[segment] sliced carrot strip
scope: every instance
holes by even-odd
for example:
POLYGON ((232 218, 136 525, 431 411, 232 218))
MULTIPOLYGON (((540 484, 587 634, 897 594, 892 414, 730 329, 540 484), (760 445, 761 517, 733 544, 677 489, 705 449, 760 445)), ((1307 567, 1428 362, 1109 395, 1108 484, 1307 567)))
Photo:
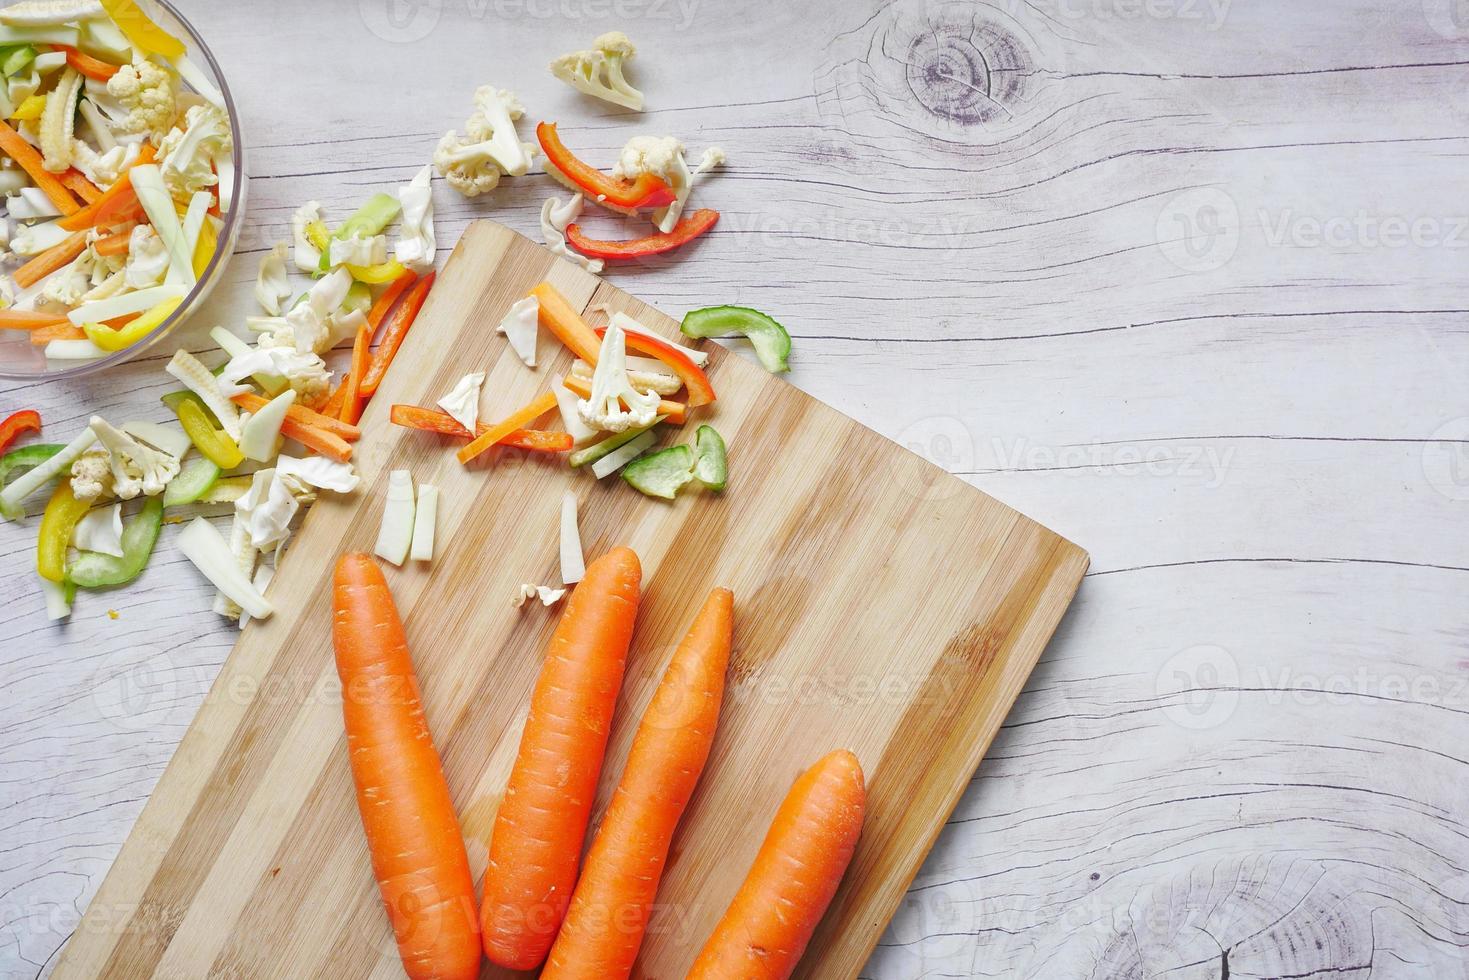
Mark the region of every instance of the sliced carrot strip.
POLYGON ((84 76, 99 81, 107 81, 119 71, 120 66, 96 58, 82 52, 73 47, 62 45, 54 45, 57 49, 65 51, 68 64, 84 76))
POLYGON ((49 326, 41 327, 31 330, 29 338, 33 345, 42 346, 54 340, 75 340, 86 339, 86 332, 81 328, 66 321, 49 326))
POLYGON ((340 462, 349 462, 353 454, 353 447, 339 436, 332 432, 303 423, 288 414, 281 427, 281 434, 297 441, 323 455, 340 462))
MULTIPOLYGON (((664 399, 660 401, 657 413, 666 417, 666 421, 680 425, 686 420, 687 406, 679 402, 664 399)), ((591 397, 591 387, 590 383, 580 378, 568 376, 563 379, 564 387, 585 399, 591 397)))
MULTIPOLYGON (((357 441, 361 436, 361 428, 295 403, 287 409, 287 418, 301 424, 331 433, 348 442, 357 441)), ((231 397, 232 401, 252 412, 257 412, 267 404, 267 400, 250 392, 246 392, 231 397)))
POLYGON ((539 323, 548 329, 567 347, 588 364, 595 366, 600 348, 599 339, 593 330, 558 290, 548 282, 543 281, 532 290, 532 295, 537 298, 539 306, 539 323))
POLYGON ((364 401, 360 396, 361 383, 369 363, 372 328, 364 324, 358 331, 354 341, 350 370, 344 385, 343 399, 339 416, 341 421, 354 425, 360 416, 364 401))
POLYGON ((57 176, 60 182, 87 202, 92 203, 99 199, 104 192, 95 185, 82 173, 73 167, 57 176))
POLYGON ((457 454, 460 463, 468 463, 504 439, 512 432, 525 426, 539 417, 555 408, 557 404, 554 393, 547 391, 540 395, 530 403, 513 413, 506 419, 488 428, 468 444, 460 449, 457 454))
POLYGON ((27 288, 76 259, 87 246, 87 236, 85 232, 76 232, 60 243, 40 253, 18 268, 13 275, 14 280, 19 287, 27 288))
POLYGON ((398 298, 408 288, 418 279, 418 274, 411 270, 407 270, 400 276, 392 281, 372 305, 367 316, 368 322, 374 332, 379 327, 398 298))
MULTIPOLYGON (((132 187, 129 170, 103 192, 100 197, 83 208, 65 212, 68 216, 58 221, 58 226, 67 230, 76 231, 99 225, 113 225, 128 220, 137 220, 145 216, 144 212, 132 187)), ((144 142, 134 166, 151 163, 157 154, 151 144, 144 142)), ((0 138, 0 149, 5 148, 0 138)))
POLYGON ((128 252, 131 235, 131 230, 112 234, 96 240, 93 244, 94 251, 100 256, 112 256, 124 254, 128 252))
MULTIPOLYGON (((394 424, 409 428, 466 438, 471 438, 471 433, 446 413, 410 405, 396 404, 391 407, 390 421, 394 424)), ((570 433, 544 430, 517 429, 501 440, 499 444, 532 451, 553 453, 571 450, 575 444, 570 433)), ((475 435, 484 433, 490 427, 478 422, 475 435)))
POLYGON ((52 173, 46 170, 39 152, 5 122, 0 121, 0 148, 20 165, 63 215, 70 216, 75 214, 82 208, 64 184, 52 173))
POLYGON ((419 312, 435 280, 435 273, 431 272, 415 283, 387 320, 380 345, 374 356, 360 387, 360 395, 370 398, 375 392, 419 312))
POLYGON ((9 329, 34 331, 70 322, 66 315, 24 310, 2 309, 0 313, 0 329, 9 329))

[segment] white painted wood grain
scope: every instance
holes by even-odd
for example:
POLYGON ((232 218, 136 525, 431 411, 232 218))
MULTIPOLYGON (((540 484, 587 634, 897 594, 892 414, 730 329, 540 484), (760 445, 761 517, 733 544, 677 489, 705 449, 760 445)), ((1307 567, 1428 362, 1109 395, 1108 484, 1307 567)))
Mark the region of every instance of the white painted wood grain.
MULTIPOLYGON (((713 302, 750 302, 783 319, 797 339, 793 381, 861 421, 912 446, 1089 549, 1094 571, 867 970, 867 977, 1219 977, 1465 977, 1468 935, 1469 537, 1469 297, 1466 293, 1469 21, 1453 0, 1150 0, 753 4, 687 0, 328 0, 190 4, 225 67, 245 116, 250 216, 240 255, 190 341, 248 310, 256 256, 284 234, 290 210, 313 196, 335 213, 411 177, 444 129, 461 124, 473 86, 490 81, 517 89, 534 117, 561 119, 568 144, 604 165, 631 131, 668 132, 729 151, 730 168, 700 191, 724 216, 714 234, 678 260, 612 274, 615 282, 673 314, 713 302), (638 75, 654 109, 640 119, 590 104, 551 80, 542 63, 610 28, 627 29, 642 49, 638 75)), ((207 611, 212 594, 167 546, 133 589, 84 599, 69 626, 47 625, 31 577, 31 527, 2 526, 0 548, 0 978, 34 978, 55 958, 228 651, 232 637, 207 611)), ((164 417, 156 397, 170 388, 156 358, 86 384, 0 386, 0 410, 37 406, 56 435, 90 415, 164 417)), ((450 244, 470 218, 488 214, 532 235, 547 180, 527 176, 473 203, 434 183, 441 243, 450 244)))

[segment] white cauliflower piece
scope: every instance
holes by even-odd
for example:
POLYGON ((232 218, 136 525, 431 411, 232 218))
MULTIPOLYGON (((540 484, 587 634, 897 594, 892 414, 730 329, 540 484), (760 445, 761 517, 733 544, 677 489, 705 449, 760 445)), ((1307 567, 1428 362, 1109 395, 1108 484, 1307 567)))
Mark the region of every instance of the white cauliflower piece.
POLYGON ((619 31, 612 31, 595 38, 591 49, 564 54, 552 61, 549 66, 553 75, 579 91, 613 104, 638 111, 644 108, 644 95, 625 78, 623 65, 635 56, 636 50, 627 35, 619 31))
POLYGON ((630 428, 650 425, 654 422, 661 399, 656 392, 639 392, 632 386, 627 369, 624 331, 614 321, 608 327, 604 335, 592 381, 591 397, 577 402, 577 414, 588 426, 608 432, 621 432, 630 428))
POLYGON ((675 193, 676 199, 673 203, 652 213, 652 220, 661 232, 668 233, 677 224, 694 184, 700 176, 725 163, 725 153, 717 147, 711 147, 704 152, 696 169, 691 171, 687 164, 684 145, 675 137, 634 136, 624 147, 612 172, 613 176, 626 179, 636 179, 641 173, 650 173, 664 180, 675 193))
POLYGON ((42 296, 49 301, 69 307, 77 307, 82 301, 82 297, 94 287, 93 275, 97 262, 96 254, 90 247, 83 250, 80 255, 69 264, 58 270, 47 278, 42 289, 42 296))
POLYGON ((309 224, 321 220, 321 204, 316 201, 309 201, 294 212, 291 219, 292 235, 294 247, 293 260, 299 271, 314 273, 318 271, 321 257, 320 251, 312 244, 305 231, 309 224))
POLYGON ((218 181, 212 166, 212 159, 229 155, 233 151, 228 116, 211 102, 192 105, 184 116, 184 128, 175 127, 166 134, 159 145, 159 164, 165 183, 176 198, 183 198, 216 185, 218 181))
POLYGON ((130 233, 129 248, 125 263, 125 282, 130 289, 140 289, 159 284, 163 279, 169 266, 169 257, 166 245, 150 225, 135 225, 130 233))
POLYGON ((122 66, 107 83, 107 91, 129 113, 118 124, 123 133, 146 133, 155 144, 159 143, 172 127, 176 112, 176 96, 172 72, 145 58, 136 57, 133 64, 122 66))
POLYGON ((441 140, 434 153, 434 166, 450 185, 468 198, 493 190, 503 176, 520 176, 526 173, 536 152, 534 144, 520 142, 514 122, 522 117, 524 109, 512 92, 487 85, 477 89, 474 96, 477 110, 466 122, 464 139, 451 129, 441 140))
POLYGON ((132 499, 140 494, 154 496, 163 492, 168 482, 178 475, 180 467, 178 459, 165 452, 151 448, 97 416, 93 416, 89 425, 107 452, 114 493, 122 500, 132 499))
POLYGON ((95 501, 111 495, 113 482, 113 477, 109 461, 110 457, 106 449, 94 448, 86 451, 73 463, 70 471, 72 492, 80 500, 95 501))

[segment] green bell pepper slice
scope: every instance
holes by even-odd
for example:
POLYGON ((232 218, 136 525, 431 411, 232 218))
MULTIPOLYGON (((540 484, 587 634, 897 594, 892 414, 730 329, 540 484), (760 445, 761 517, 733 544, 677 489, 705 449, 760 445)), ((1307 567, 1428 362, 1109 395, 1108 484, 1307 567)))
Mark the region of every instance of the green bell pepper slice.
POLYGON ((67 582, 83 588, 104 588, 122 585, 132 581, 140 574, 151 557, 162 527, 164 504, 159 497, 150 497, 140 511, 126 523, 120 539, 124 555, 119 557, 92 552, 82 552, 66 571, 67 582))
POLYGON ((791 349, 791 339, 785 328, 770 316, 752 308, 726 305, 693 310, 686 314, 681 325, 681 332, 686 336, 699 339, 715 337, 744 336, 750 341, 761 364, 771 373, 782 373, 789 370, 788 359, 791 349))
POLYGON ((244 456, 237 443, 223 431, 215 427, 213 416, 198 396, 192 392, 172 392, 162 398, 163 402, 176 413, 186 434, 202 455, 222 469, 231 469, 243 463, 244 456))
POLYGON ((725 489, 727 482, 727 451, 725 442, 717 431, 709 425, 701 425, 696 433, 696 460, 693 473, 698 480, 711 490, 721 491, 725 489))
POLYGON ((17 476, 43 463, 65 448, 63 444, 33 444, 12 451, 0 457, 0 486, 7 484, 13 476, 17 476))
POLYGON ((692 480, 695 460, 693 451, 686 445, 676 445, 640 457, 627 465, 621 473, 625 481, 644 494, 665 499, 674 499, 678 489, 692 480))

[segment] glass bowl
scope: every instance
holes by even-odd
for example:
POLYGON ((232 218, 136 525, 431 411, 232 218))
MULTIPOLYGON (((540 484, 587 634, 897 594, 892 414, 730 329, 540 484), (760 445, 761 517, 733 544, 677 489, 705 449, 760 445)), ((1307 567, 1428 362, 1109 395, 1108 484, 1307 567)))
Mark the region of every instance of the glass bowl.
POLYGON ((163 29, 184 40, 190 60, 221 92, 231 128, 234 170, 232 208, 223 218, 215 253, 178 309, 145 338, 125 349, 91 360, 46 359, 41 346, 32 344, 24 331, 0 330, 0 378, 20 380, 43 380, 79 378, 131 360, 156 347, 204 303, 221 277, 237 243, 245 210, 246 180, 243 142, 239 116, 228 85, 212 53, 199 34, 168 0, 145 0, 145 9, 163 29))

